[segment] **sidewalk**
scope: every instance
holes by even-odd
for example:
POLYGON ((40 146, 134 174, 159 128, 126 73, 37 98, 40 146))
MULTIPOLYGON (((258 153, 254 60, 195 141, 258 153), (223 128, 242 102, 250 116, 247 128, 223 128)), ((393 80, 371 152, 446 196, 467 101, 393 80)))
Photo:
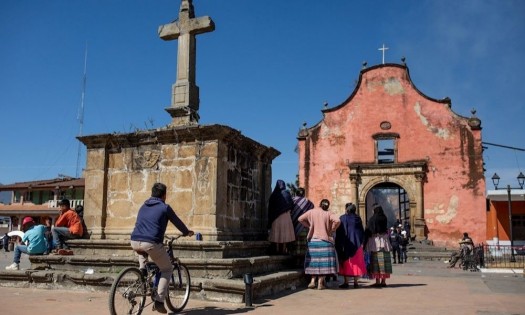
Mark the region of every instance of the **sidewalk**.
MULTIPOLYGON (((407 314, 472 314, 495 315, 525 314, 525 279, 522 274, 468 272, 457 269, 447 269, 443 262, 415 261, 400 265, 394 265, 394 272, 386 288, 371 288, 372 281, 360 280, 360 288, 343 290, 338 288, 335 282, 328 283, 331 288, 322 291, 299 288, 281 295, 254 301, 254 308, 247 308, 242 304, 217 303, 191 299, 183 314, 270 314, 274 315, 285 314, 407 314)), ((68 315, 108 314, 108 292, 98 292, 55 290, 50 290, 31 288, 14 288, 0 287, 0 302, 2 314, 25 315, 37 313, 43 315, 54 315, 65 310, 68 315)), ((159 314, 148 309, 142 314, 159 314)), ((6 264, 4 259, 0 259, 2 269, 6 264)))

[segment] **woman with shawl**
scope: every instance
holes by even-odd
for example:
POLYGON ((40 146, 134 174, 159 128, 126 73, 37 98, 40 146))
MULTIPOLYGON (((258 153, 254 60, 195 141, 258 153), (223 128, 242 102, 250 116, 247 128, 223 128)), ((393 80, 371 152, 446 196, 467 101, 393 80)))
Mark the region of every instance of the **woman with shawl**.
POLYGON ((317 289, 321 290, 326 288, 325 283, 325 276, 331 275, 337 273, 337 264, 333 235, 340 223, 339 218, 328 210, 330 203, 327 199, 322 199, 320 206, 306 212, 298 218, 299 222, 309 229, 307 237, 308 243, 308 247, 305 259, 305 273, 312 275, 311 281, 307 288, 312 289, 316 287, 316 281, 318 282, 317 289))
POLYGON ((304 259, 306 251, 307 245, 307 237, 308 231, 298 220, 299 217, 306 212, 314 208, 314 204, 310 200, 305 197, 305 188, 299 187, 296 192, 296 194, 293 198, 294 207, 291 213, 292 221, 294 226, 294 230, 296 241, 291 244, 290 249, 291 254, 294 256, 294 259, 298 267, 304 265, 304 259))
POLYGON ((354 281, 353 285, 354 289, 358 287, 358 278, 366 274, 366 267, 364 259, 363 247, 362 247, 364 239, 364 230, 361 218, 356 213, 356 206, 351 203, 347 203, 345 206, 346 213, 340 217, 341 224, 336 231, 336 235, 335 246, 340 264, 339 265, 339 274, 344 277, 344 282, 338 288, 349 288, 348 277, 353 277, 354 281))
POLYGON ((391 255, 392 247, 389 240, 387 224, 388 226, 387 218, 381 206, 375 204, 374 213, 367 223, 367 228, 370 232, 370 236, 367 241, 366 246, 366 250, 370 252, 370 277, 376 280, 376 283, 372 286, 379 287, 386 287, 386 279, 389 278, 392 271, 391 255))
POLYGON ((291 195, 287 189, 284 180, 277 180, 276 185, 270 197, 268 208, 268 225, 271 229, 269 237, 269 241, 276 244, 277 253, 281 253, 283 254, 287 252, 286 243, 295 241, 294 229, 291 218, 290 212, 293 208, 294 204, 291 195))

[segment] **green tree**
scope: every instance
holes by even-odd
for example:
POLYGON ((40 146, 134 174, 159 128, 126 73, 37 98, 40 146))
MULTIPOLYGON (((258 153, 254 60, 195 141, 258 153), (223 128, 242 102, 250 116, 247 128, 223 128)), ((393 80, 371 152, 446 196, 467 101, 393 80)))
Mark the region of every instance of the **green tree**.
POLYGON ((292 196, 296 196, 297 189, 299 188, 299 176, 297 173, 295 183, 286 183, 286 185, 288 189, 292 195, 292 196))

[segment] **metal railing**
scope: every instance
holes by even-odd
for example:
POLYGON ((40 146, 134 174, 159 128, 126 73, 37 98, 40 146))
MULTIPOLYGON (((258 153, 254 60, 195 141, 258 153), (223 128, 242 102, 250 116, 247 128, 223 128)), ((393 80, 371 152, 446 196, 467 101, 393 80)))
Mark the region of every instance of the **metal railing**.
MULTIPOLYGON (((70 202, 70 208, 73 209, 78 205, 84 205, 84 200, 82 199, 71 199, 70 202)), ((58 206, 58 202, 61 200, 50 200, 47 202, 48 208, 57 208, 58 206)))
POLYGON ((511 251, 511 246, 507 245, 483 245, 483 262, 485 268, 500 268, 525 269, 525 246, 513 246, 511 251))

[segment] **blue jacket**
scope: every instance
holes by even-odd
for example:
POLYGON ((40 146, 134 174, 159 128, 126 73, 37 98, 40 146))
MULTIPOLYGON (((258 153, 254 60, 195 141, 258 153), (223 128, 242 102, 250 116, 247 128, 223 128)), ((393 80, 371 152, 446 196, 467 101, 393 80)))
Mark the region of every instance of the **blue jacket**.
POLYGON ((27 249, 28 254, 41 254, 46 251, 48 247, 47 240, 44 235, 45 227, 44 225, 34 225, 25 232, 22 238, 22 242, 29 242, 27 249))
POLYGON ((173 224, 185 235, 189 233, 188 229, 175 213, 173 209, 160 198, 152 197, 146 200, 139 210, 135 227, 131 235, 131 240, 136 241, 143 241, 151 243, 161 243, 163 242, 168 222, 169 221, 173 224))

